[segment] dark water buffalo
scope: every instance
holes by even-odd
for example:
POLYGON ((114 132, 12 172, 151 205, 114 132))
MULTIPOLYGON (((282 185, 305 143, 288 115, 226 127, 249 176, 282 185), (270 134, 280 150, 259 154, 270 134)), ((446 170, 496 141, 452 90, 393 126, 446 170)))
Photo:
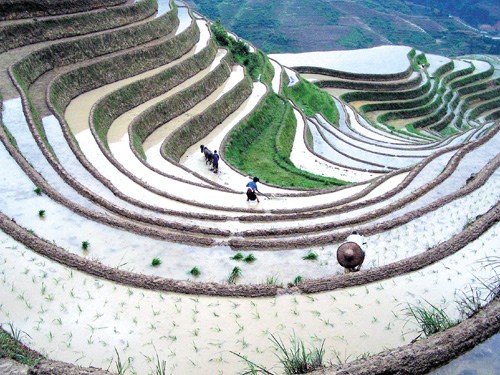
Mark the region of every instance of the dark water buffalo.
POLYGON ((213 152, 203 145, 200 145, 200 149, 202 154, 203 152, 205 159, 207 165, 212 163, 213 157, 213 152))

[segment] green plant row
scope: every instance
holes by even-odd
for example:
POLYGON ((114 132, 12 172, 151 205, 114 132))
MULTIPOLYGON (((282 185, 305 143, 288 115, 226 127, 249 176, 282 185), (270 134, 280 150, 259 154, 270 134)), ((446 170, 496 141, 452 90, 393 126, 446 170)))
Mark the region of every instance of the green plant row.
POLYGON ((409 109, 422 106, 429 102, 435 95, 437 91, 437 86, 438 82, 436 81, 434 85, 432 85, 431 90, 424 95, 416 99, 404 101, 378 102, 361 105, 360 109, 361 113, 366 113, 374 111, 389 111, 396 110, 409 109))
POLYGON ((155 13, 157 6, 156 0, 143 0, 128 6, 105 9, 99 12, 85 13, 77 14, 70 17, 63 17, 53 18, 36 22, 30 22, 16 23, 0 28, 0 53, 14 48, 43 41, 54 40, 62 38, 88 34, 94 32, 111 29, 126 25, 130 23, 139 21, 155 13))
MULTIPOLYGON (((419 97, 413 100, 403 101, 381 102, 367 104, 363 105, 360 109, 362 113, 366 113, 371 111, 388 110, 407 109, 422 106, 429 102, 436 93, 438 89, 439 85, 439 79, 446 73, 452 70, 454 66, 453 60, 437 69, 434 75, 435 79, 434 83, 428 92, 424 93, 419 97)), ((373 100, 381 101, 378 98, 373 100)), ((426 82, 429 83, 430 81, 426 82)))
POLYGON ((497 79, 489 80, 489 81, 476 84, 472 85, 468 85, 464 87, 459 88, 457 91, 461 96, 474 93, 480 91, 486 90, 489 88, 498 86, 500 83, 500 78, 495 78, 497 79))
POLYGON ((318 113, 320 113, 329 121, 333 124, 338 124, 339 116, 336 106, 331 96, 326 92, 320 89, 315 85, 301 78, 298 83, 290 87, 285 82, 283 85, 283 93, 297 105, 306 116, 314 116, 318 113))
POLYGON ((500 118, 500 110, 499 110, 492 113, 485 117, 485 120, 490 121, 496 120, 500 118))
POLYGON ((475 69, 474 65, 472 63, 471 66, 467 67, 467 68, 456 71, 454 71, 448 74, 442 78, 442 87, 446 86, 448 83, 454 80, 459 77, 465 76, 473 73, 475 69))
POLYGON ((418 117, 426 115, 430 113, 440 106, 443 102, 443 98, 441 95, 437 95, 432 102, 426 105, 420 107, 397 111, 391 112, 387 112, 381 115, 377 119, 378 122, 384 123, 388 121, 399 119, 403 119, 412 118, 418 117))
POLYGON ((383 81, 390 81, 402 79, 409 77, 412 74, 413 70, 411 66, 409 68, 402 72, 387 74, 377 74, 355 73, 324 68, 320 67, 305 66, 293 67, 298 72, 304 74, 319 74, 337 78, 352 80, 357 81, 374 81, 378 82, 383 81))
POLYGON ((500 107, 500 98, 493 100, 490 101, 477 106, 470 113, 470 118, 474 119, 478 117, 483 113, 490 110, 500 107))
POLYGON ((29 0, 12 0, 10 1, 4 1, 0 2, 0 20, 30 18, 37 17, 58 15, 75 13, 87 11, 99 8, 115 6, 125 3, 125 0, 87 0, 83 2, 80 0, 39 0, 35 1, 29 0))
MULTIPOLYGON (((441 106, 434 112, 431 115, 424 118, 416 121, 410 124, 416 129, 425 127, 430 125, 438 121, 447 115, 448 108, 447 103, 454 94, 450 91, 447 96, 443 98, 443 102, 441 106)), ((457 99, 458 100, 458 96, 457 99)))
POLYGON ((490 64, 490 66, 488 70, 476 74, 470 75, 468 76, 459 80, 454 81, 450 83, 449 87, 454 90, 467 85, 476 81, 478 81, 489 77, 493 75, 495 68, 490 64))
POLYGON ((162 146, 162 154, 178 162, 180 158, 189 147, 208 135, 215 127, 221 123, 231 114, 238 109, 251 93, 252 89, 252 81, 247 75, 242 81, 241 81, 230 91, 224 95, 202 113, 192 118, 181 127, 175 131, 167 138, 162 146))
POLYGON ((27 87, 41 75, 49 70, 66 65, 73 64, 104 55, 126 49, 139 46, 145 43, 169 34, 177 26, 178 22, 176 7, 166 14, 151 21, 127 28, 117 30, 110 32, 97 35, 93 35, 73 41, 68 41, 54 44, 36 51, 32 53, 22 60, 14 65, 14 71, 18 73, 23 82, 27 87))
POLYGON ((257 176, 263 181, 285 187, 310 188, 316 188, 337 186, 346 183, 338 180, 312 174, 296 168, 289 159, 296 129, 296 121, 292 106, 286 101, 273 93, 269 93, 259 105, 257 109, 235 128, 230 134, 223 146, 223 151, 227 161, 236 168, 246 174, 257 176))
POLYGON ((349 103, 355 101, 387 101, 404 100, 413 99, 423 95, 428 92, 431 86, 430 79, 422 85, 416 88, 410 90, 394 91, 355 91, 346 93, 340 96, 340 97, 344 102, 349 103))
POLYGON ((94 63, 66 73, 57 78, 51 87, 49 95, 50 100, 58 112, 62 114, 69 103, 72 99, 82 93, 112 82, 129 77, 165 64, 181 56, 189 51, 195 44, 199 36, 199 30, 194 22, 190 27, 180 34, 172 38, 166 40, 160 44, 147 47, 134 49, 124 54, 120 54, 111 58, 94 63))
POLYGON ((358 90, 385 91, 389 91, 406 90, 418 87, 422 81, 422 77, 423 76, 419 75, 415 78, 404 82, 394 83, 378 83, 349 81, 329 80, 325 80, 314 82, 318 87, 325 88, 338 88, 358 90))
POLYGON ((119 89, 111 93, 96 104, 93 116, 94 127, 101 140, 106 144, 107 133, 113 121, 122 114, 151 99, 173 88, 209 65, 215 56, 216 52, 216 46, 212 42, 208 47, 182 62, 153 76, 134 82, 119 89))
POLYGON ((460 98, 457 94, 450 102, 448 105, 449 109, 448 111, 435 125, 431 126, 431 129, 440 133, 447 131, 448 133, 456 131, 452 128, 448 128, 449 125, 452 121, 455 116, 454 111, 460 102, 460 98))
POLYGON ((142 143, 153 132, 160 126, 178 116, 184 113, 215 91, 230 75, 231 71, 226 62, 226 58, 224 58, 219 65, 202 79, 185 89, 173 95, 149 108, 138 116, 131 124, 132 134, 138 136, 142 143))

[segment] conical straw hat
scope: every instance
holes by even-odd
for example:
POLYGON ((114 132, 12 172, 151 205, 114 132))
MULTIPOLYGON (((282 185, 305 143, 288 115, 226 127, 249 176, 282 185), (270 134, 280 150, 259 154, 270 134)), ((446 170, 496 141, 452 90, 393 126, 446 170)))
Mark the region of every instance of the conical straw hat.
POLYGON ((346 268, 353 268, 358 266, 363 263, 365 257, 364 253, 359 245, 353 242, 345 242, 338 248, 337 253, 337 259, 340 265, 346 268))

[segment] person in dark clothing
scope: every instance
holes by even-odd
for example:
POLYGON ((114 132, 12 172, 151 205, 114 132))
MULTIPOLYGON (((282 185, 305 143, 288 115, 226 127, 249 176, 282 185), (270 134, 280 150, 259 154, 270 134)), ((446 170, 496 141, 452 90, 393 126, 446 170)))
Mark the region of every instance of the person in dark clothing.
POLYGON ((260 202, 258 198, 256 193, 258 192, 260 193, 257 186, 257 182, 259 182, 260 181, 258 177, 254 177, 251 181, 248 182, 246 186, 247 188, 247 193, 246 191, 247 198, 247 202, 250 201, 254 201, 256 200, 258 204, 260 202))
POLYGON ((211 170, 215 173, 219 172, 218 171, 219 157, 220 159, 219 153, 218 155, 217 150, 214 150, 212 158, 212 166, 211 170))

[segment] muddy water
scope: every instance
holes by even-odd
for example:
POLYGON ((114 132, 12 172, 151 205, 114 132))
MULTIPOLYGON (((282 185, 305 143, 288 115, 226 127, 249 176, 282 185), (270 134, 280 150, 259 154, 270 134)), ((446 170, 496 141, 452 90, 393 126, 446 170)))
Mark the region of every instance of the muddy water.
POLYGON ((498 224, 458 253, 436 264, 416 272, 374 284, 312 295, 286 295, 274 298, 244 299, 178 295, 125 287, 103 280, 99 280, 77 271, 71 271, 35 254, 1 233, 0 291, 5 298, 0 311, 0 321, 8 321, 29 334, 28 344, 52 358, 86 366, 90 365, 106 368, 116 359, 115 347, 123 361, 130 357, 134 373, 146 374, 152 366, 147 360, 154 357, 155 349, 161 359, 165 359, 169 372, 198 374, 207 373, 234 374, 245 367, 238 358, 228 351, 233 351, 246 355, 252 360, 276 371, 278 367, 269 339, 271 334, 278 335, 286 342, 293 333, 309 344, 319 345, 325 338, 325 361, 334 361, 336 352, 343 359, 351 359, 365 353, 373 353, 408 343, 417 336, 416 328, 406 317, 404 311, 408 303, 417 304, 424 299, 445 309, 452 317, 458 316, 453 300, 456 289, 465 290, 474 279, 474 274, 481 274, 485 279, 495 274, 489 269, 483 269, 480 262, 494 245, 499 228, 498 224), (22 269, 14 266, 23 263, 22 269))

